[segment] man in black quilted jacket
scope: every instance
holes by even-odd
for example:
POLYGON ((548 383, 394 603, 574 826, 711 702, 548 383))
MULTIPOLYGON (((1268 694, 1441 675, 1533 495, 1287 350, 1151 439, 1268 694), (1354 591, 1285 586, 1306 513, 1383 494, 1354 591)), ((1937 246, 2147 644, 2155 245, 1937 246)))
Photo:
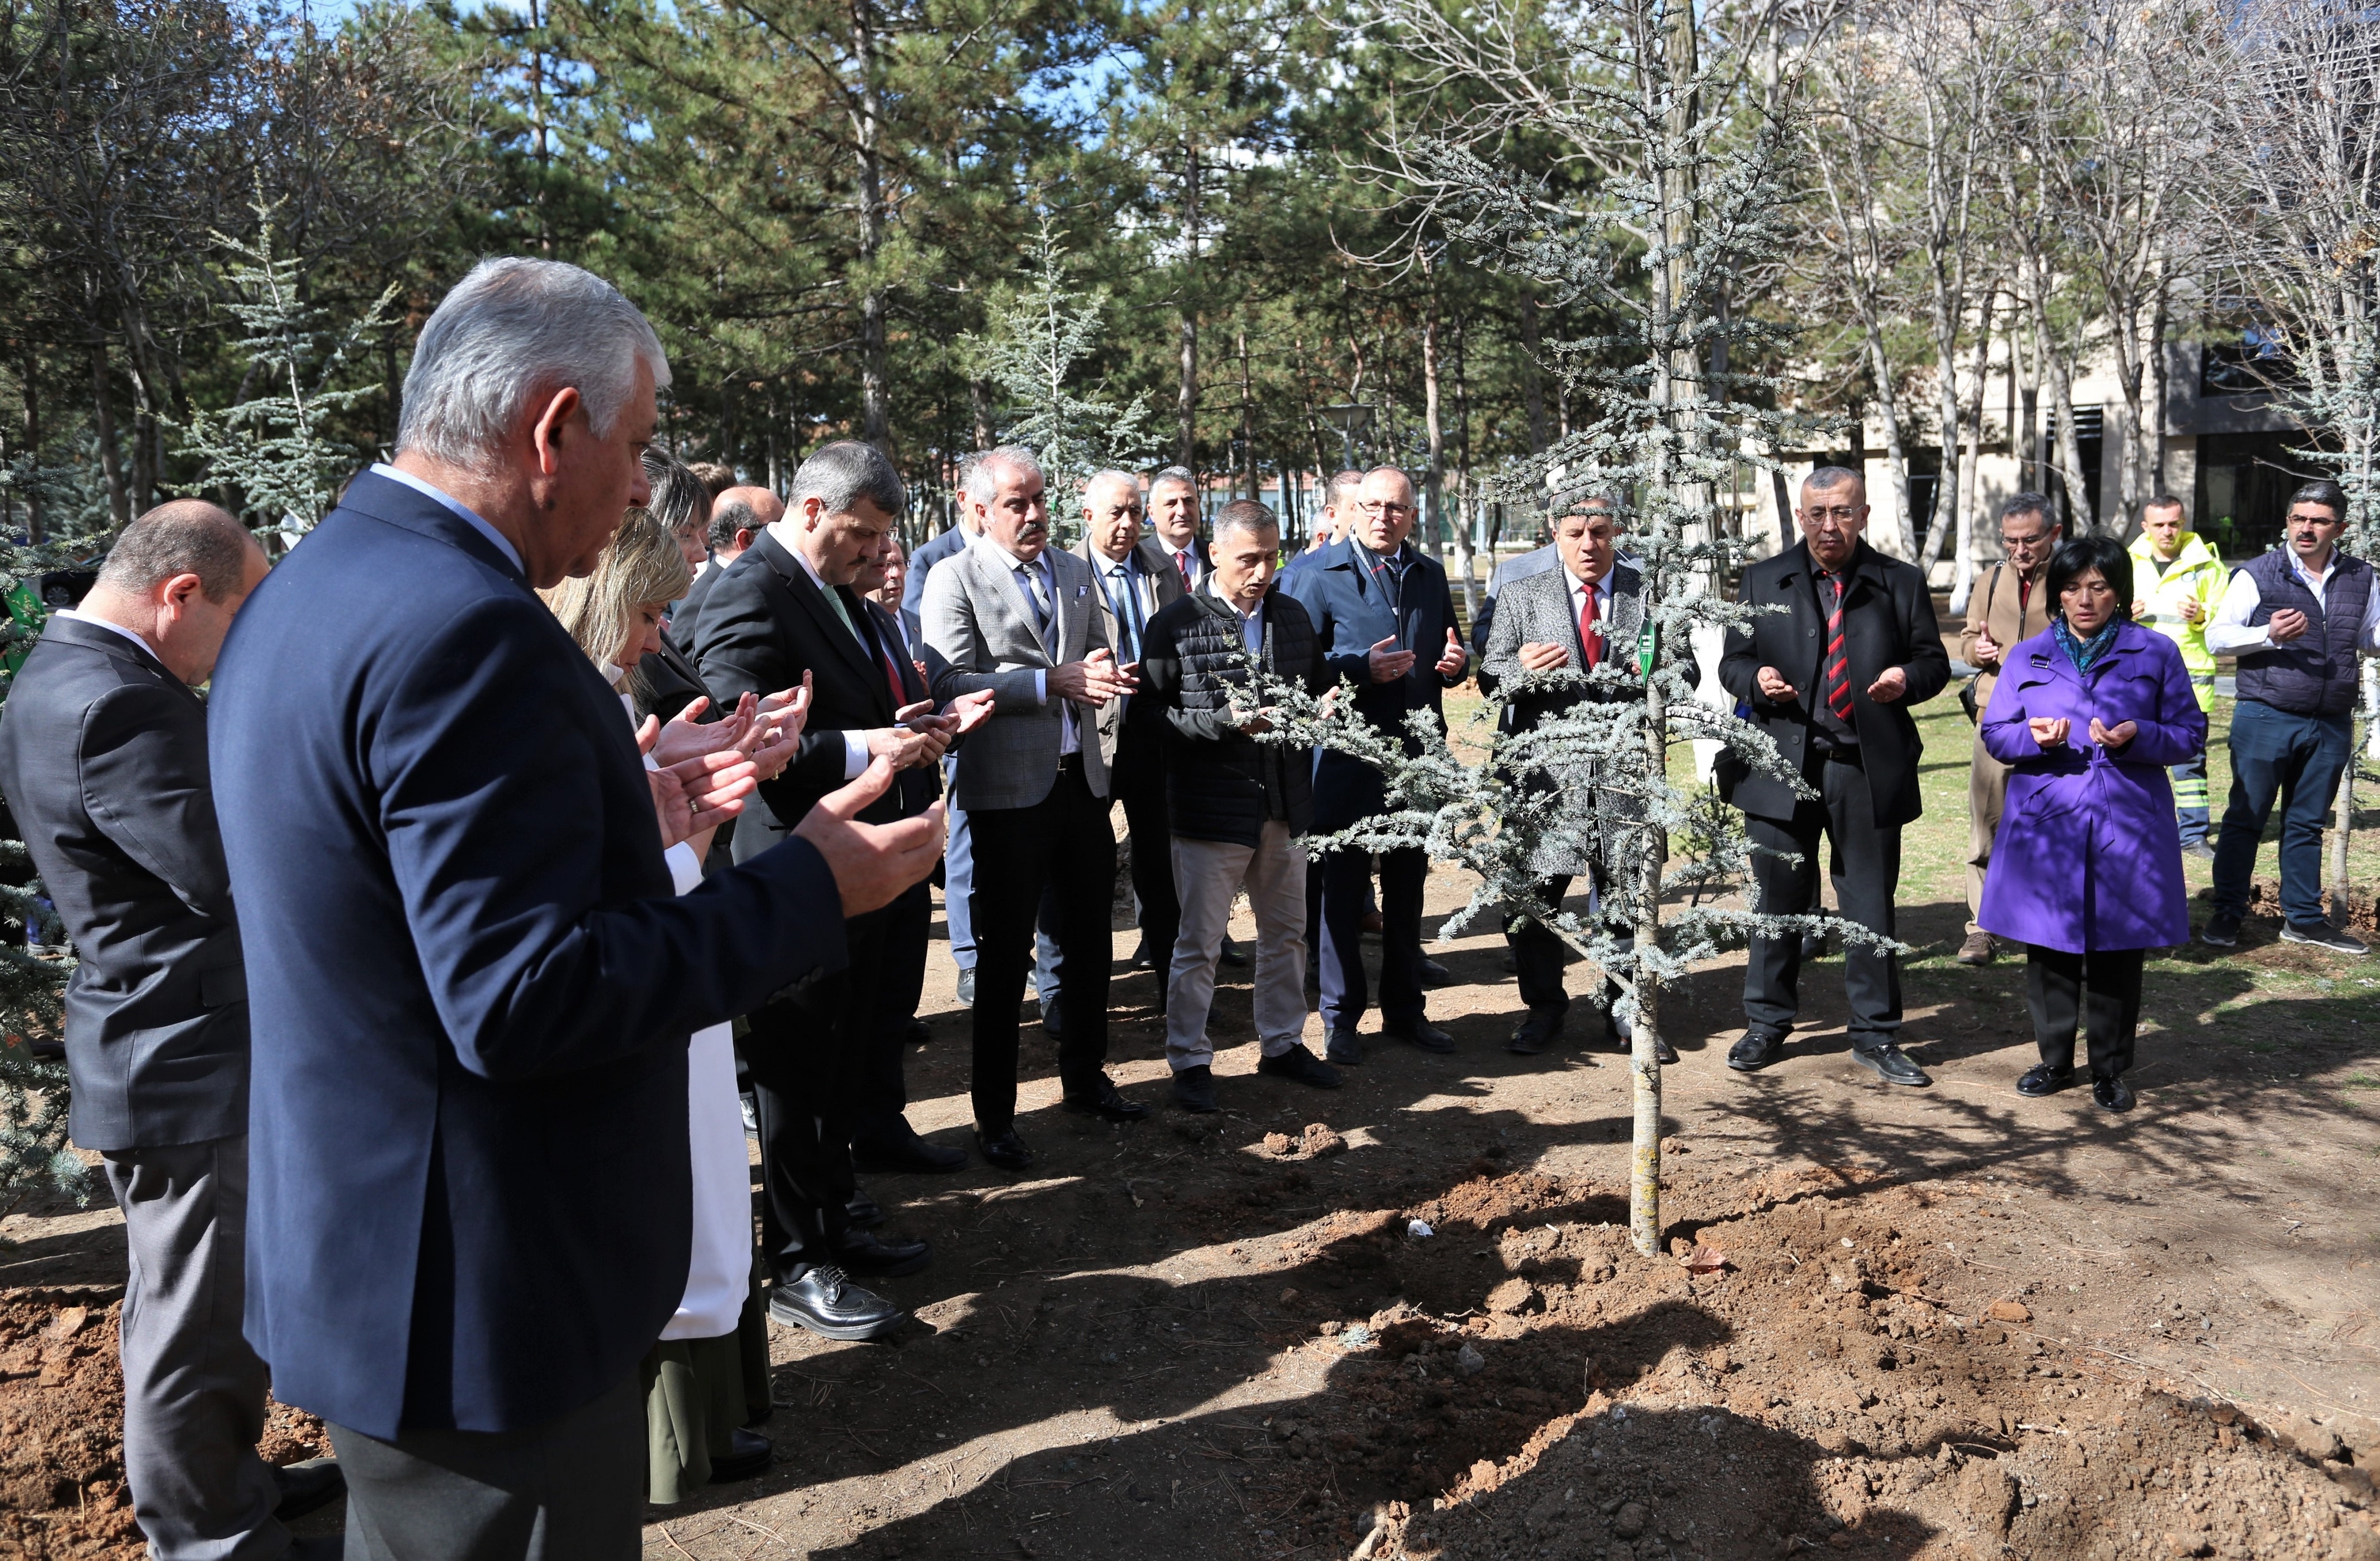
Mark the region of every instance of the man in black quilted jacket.
POLYGON ((1250 655, 1278 677, 1299 679, 1318 695, 1330 682, 1320 641, 1305 611, 1293 597, 1273 589, 1281 541, 1278 522, 1265 504, 1243 500, 1225 506, 1214 519, 1211 570, 1196 591, 1161 610, 1149 623, 1143 641, 1140 696, 1162 708, 1172 868, 1182 913, 1167 980, 1167 1047, 1175 1104, 1188 1112, 1218 1109, 1207 1026, 1218 962, 1234 894, 1245 885, 1256 921, 1255 1015, 1262 1054, 1256 1071, 1322 1088, 1338 1087, 1339 1072, 1305 1047, 1305 879, 1309 865, 1298 840, 1312 825, 1311 751, 1256 739, 1269 724, 1245 694, 1250 655))

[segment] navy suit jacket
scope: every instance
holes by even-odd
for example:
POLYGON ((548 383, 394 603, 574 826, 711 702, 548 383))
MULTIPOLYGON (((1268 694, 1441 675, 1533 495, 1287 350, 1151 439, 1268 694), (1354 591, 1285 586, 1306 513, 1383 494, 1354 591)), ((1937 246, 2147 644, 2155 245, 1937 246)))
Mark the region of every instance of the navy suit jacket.
POLYGON ((691 1252, 686 1039, 808 974, 845 962, 841 901, 815 849, 797 840, 674 898, 631 726, 617 696, 497 548, 459 516, 413 488, 367 473, 246 602, 217 666, 209 718, 215 798, 251 976, 252 1058, 246 1328, 285 1400, 378 1438, 414 1429, 518 1430, 583 1407, 633 1372, 682 1297, 691 1252))
POLYGON ((0 726, 0 785, 79 955, 66 992, 64 1037, 71 1083, 69 1132, 79 1147, 103 1151, 188 1144, 248 1131, 249 1023, 239 938, 210 786, 205 705, 143 647, 100 624, 53 617, 15 679, 0 726))
MULTIPOLYGON (((1342 539, 1316 555, 1285 587, 1313 620, 1333 684, 1342 675, 1355 685, 1354 708, 1381 732, 1403 734, 1407 712, 1425 708, 1442 716, 1442 690, 1462 683, 1464 672, 1447 679, 1435 669, 1451 631, 1461 632, 1444 570, 1433 558, 1415 550, 1402 591, 1402 612, 1391 610, 1384 580, 1373 578, 1352 540, 1342 539), (1387 684, 1371 682, 1367 656, 1372 645, 1392 636, 1416 658, 1406 676, 1387 684)), ((1315 781, 1316 831, 1339 830, 1385 809, 1385 788, 1379 772, 1365 760, 1324 748, 1317 754, 1315 781)), ((1419 751, 1408 737, 1407 752, 1419 751)))
POLYGON ((919 547, 907 560, 901 604, 903 612, 914 619, 921 612, 923 589, 927 576, 936 564, 963 551, 973 538, 963 525, 954 524, 919 547))

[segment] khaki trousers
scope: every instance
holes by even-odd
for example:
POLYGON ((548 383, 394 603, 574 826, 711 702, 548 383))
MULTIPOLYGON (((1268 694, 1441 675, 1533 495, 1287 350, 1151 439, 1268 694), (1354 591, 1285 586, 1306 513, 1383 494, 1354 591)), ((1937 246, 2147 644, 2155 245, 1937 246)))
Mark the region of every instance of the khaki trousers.
POLYGON ((1206 1035, 1217 966, 1234 894, 1245 884, 1257 927, 1254 956, 1254 1014, 1263 1056, 1281 1056, 1301 1044, 1308 1012, 1304 998, 1307 859, 1282 821, 1267 821, 1257 846, 1173 837, 1171 854, 1182 920, 1171 961, 1167 994, 1167 1054, 1172 1071, 1212 1064, 1213 1047, 1206 1035))
POLYGON ((1968 902, 1971 914, 1965 931, 1971 935, 1980 930, 1977 921, 1993 842, 2003 810, 2010 767, 1995 758, 1983 744, 1979 726, 1973 738, 1970 780, 1970 845, 1967 872, 1968 902))

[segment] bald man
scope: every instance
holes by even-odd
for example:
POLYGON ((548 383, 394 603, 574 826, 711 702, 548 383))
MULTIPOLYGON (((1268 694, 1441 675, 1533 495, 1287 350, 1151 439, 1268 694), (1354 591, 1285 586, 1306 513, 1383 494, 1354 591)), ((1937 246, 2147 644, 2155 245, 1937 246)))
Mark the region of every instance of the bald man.
POLYGON ((124 1458, 137 1519, 158 1559, 340 1554, 338 1539, 290 1541, 279 1519, 337 1495, 335 1465, 280 1476, 255 1451, 265 1418, 266 1368, 241 1335, 250 1037, 243 962, 212 790, 204 705, 192 690, 209 680, 233 618, 269 568, 261 550, 237 520, 210 503, 180 500, 142 514, 118 538, 79 608, 55 611, 15 680, 0 731, 0 782, 80 960, 67 990, 64 1035, 72 1083, 70 1131, 78 1146, 98 1152, 124 1216, 130 1261, 119 1345, 125 1388, 124 1458))
POLYGON ((673 647, 689 657, 697 641, 699 610, 719 578, 768 526, 783 517, 786 507, 781 498, 766 488, 737 486, 722 490, 714 499, 707 531, 709 556, 697 571, 685 597, 674 605, 669 617, 668 636, 673 647))

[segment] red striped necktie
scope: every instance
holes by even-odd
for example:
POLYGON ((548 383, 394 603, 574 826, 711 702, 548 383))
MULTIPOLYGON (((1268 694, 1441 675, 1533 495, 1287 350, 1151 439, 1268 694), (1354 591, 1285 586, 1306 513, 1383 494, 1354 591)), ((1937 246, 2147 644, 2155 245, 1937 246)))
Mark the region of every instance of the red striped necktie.
POLYGON ((1817 575, 1832 599, 1826 630, 1827 641, 1824 668, 1824 691, 1827 707, 1840 721, 1850 724, 1853 715, 1843 620, 1843 604, 1846 589, 1841 575, 1821 569, 1817 575))

